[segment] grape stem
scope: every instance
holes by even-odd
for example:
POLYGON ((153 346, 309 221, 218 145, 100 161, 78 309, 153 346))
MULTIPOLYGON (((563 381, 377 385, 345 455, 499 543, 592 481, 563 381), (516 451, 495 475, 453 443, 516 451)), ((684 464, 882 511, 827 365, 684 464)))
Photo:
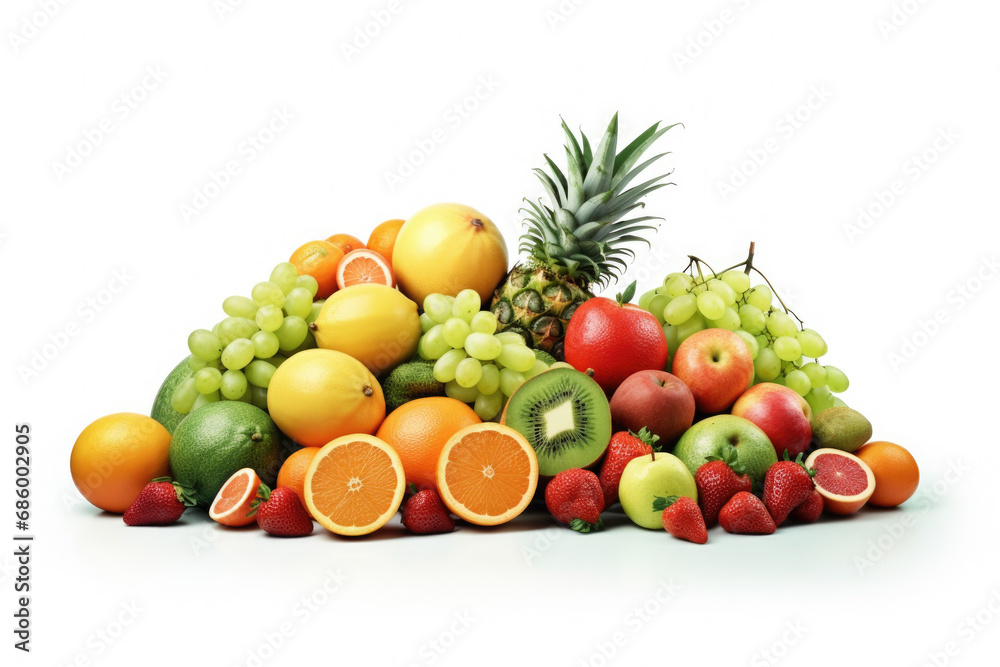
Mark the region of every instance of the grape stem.
MULTIPOLYGON (((757 268, 753 265, 753 261, 755 253, 755 242, 751 241, 748 253, 747 259, 724 270, 723 274, 729 271, 737 268, 744 267, 744 272, 749 276, 752 270, 757 273, 763 279, 779 302, 786 313, 794 317, 799 322, 800 328, 804 326, 803 320, 785 304, 780 295, 766 276, 757 268)), ((698 258, 691 258, 695 260, 698 258)))

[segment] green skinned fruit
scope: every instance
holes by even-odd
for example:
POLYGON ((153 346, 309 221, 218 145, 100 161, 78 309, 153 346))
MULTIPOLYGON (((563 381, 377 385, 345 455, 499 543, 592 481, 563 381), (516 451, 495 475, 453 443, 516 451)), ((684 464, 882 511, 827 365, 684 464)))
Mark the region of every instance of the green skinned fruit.
POLYGON ((824 410, 815 417, 812 423, 813 437, 814 444, 820 448, 833 448, 852 453, 871 440, 873 430, 871 422, 859 412, 848 407, 833 407, 824 410))

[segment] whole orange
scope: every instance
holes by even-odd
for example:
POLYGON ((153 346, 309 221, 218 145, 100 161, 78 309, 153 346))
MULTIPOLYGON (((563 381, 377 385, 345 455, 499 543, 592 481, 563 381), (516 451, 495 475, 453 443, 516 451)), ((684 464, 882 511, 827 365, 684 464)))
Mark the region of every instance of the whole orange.
POLYGON ((389 414, 375 435, 391 446, 400 457, 407 482, 416 484, 419 489, 436 489, 436 475, 440 453, 451 436, 464 428, 482 422, 471 407, 455 399, 444 397, 428 397, 407 402, 389 414))
POLYGON ((75 442, 70 456, 70 467, 73 480, 82 495, 93 505, 108 512, 124 513, 147 483, 155 478, 170 476, 169 459, 170 433, 158 422, 147 416, 133 413, 116 413, 99 418, 84 429, 75 442))
POLYGON ((319 286, 316 296, 317 299, 325 299, 337 290, 336 278, 337 268, 345 253, 338 247, 326 241, 311 241, 301 246, 291 255, 289 262, 295 266, 300 275, 307 274, 316 279, 319 286))
POLYGON ((277 476, 276 487, 288 487, 296 492, 305 507, 307 507, 304 490, 304 479, 310 465, 322 447, 305 447, 290 455, 282 465, 277 476))
POLYGON ((326 241, 341 250, 345 255, 354 250, 366 248, 366 245, 358 238, 349 234, 343 233, 332 234, 326 241))
POLYGON ((370 236, 367 245, 368 248, 377 252, 383 256, 391 265, 392 259, 392 254, 399 231, 405 221, 401 219, 393 219, 382 223, 375 227, 370 236))
POLYGON ((871 468, 876 481, 875 490, 867 504, 880 507, 895 507, 903 503, 913 495, 919 485, 919 469, 916 461, 909 451, 897 444, 885 441, 875 441, 864 445, 854 453, 871 468))

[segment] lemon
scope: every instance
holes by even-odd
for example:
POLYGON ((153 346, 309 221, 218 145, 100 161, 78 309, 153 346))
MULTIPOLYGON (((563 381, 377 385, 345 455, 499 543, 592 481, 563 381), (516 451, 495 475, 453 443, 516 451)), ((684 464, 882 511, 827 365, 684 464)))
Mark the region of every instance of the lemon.
POLYGON ((385 417, 385 404, 382 390, 378 382, 363 364, 345 353, 324 349, 313 349, 300 352, 288 358, 273 374, 268 389, 267 401, 269 414, 280 430, 297 443, 304 446, 322 446, 341 436, 360 433, 374 434, 385 417))
POLYGON ((313 326, 316 342, 320 348, 342 352, 358 360, 377 376, 414 357, 421 333, 417 305, 396 289, 380 284, 359 284, 340 290, 327 299, 313 326))

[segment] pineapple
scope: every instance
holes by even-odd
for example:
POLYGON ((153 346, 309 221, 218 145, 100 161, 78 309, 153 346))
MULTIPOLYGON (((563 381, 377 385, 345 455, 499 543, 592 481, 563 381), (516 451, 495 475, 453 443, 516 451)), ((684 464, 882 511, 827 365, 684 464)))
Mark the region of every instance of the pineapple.
POLYGON ((606 286, 610 278, 616 279, 627 266, 624 256, 635 257, 634 252, 623 245, 631 242, 650 242, 639 234, 657 229, 645 223, 659 218, 647 216, 625 218, 634 210, 645 205, 641 201, 645 195, 668 184, 660 181, 670 174, 663 174, 633 187, 627 188, 637 175, 665 153, 639 163, 641 156, 655 141, 676 124, 661 128, 657 122, 617 154, 618 118, 616 113, 595 152, 583 132, 578 140, 564 121, 562 127, 566 136, 567 173, 563 173, 548 155, 544 156, 550 171, 534 169, 549 198, 548 204, 525 199, 529 207, 521 209, 526 215, 520 250, 528 254, 527 259, 513 269, 496 291, 492 303, 501 330, 509 329, 522 334, 531 345, 563 358, 562 343, 568 321, 581 303, 594 296, 590 290, 593 285, 606 286))

